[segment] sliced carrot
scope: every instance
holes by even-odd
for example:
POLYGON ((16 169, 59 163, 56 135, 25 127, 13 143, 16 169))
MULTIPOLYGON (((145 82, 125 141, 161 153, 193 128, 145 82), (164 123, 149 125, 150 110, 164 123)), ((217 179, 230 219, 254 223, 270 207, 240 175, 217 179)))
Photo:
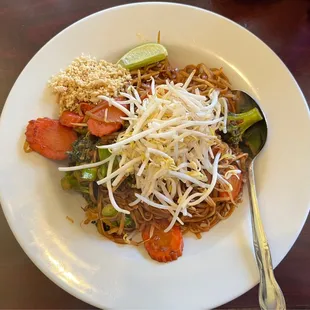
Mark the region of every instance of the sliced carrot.
MULTIPOLYGON (((235 200, 239 195, 242 189, 242 173, 238 174, 238 177, 234 175, 231 176, 228 180, 228 181, 231 185, 232 186, 232 190, 231 195, 233 200, 235 200)), ((219 196, 222 197, 230 197, 228 192, 219 192, 219 196)))
MULTIPOLYGON (((108 102, 104 100, 100 101, 97 105, 85 102, 81 102, 80 105, 80 109, 82 112, 84 114, 89 111, 97 107, 99 108, 98 110, 100 110, 101 109, 98 107, 108 106, 108 102)), ((122 101, 126 100, 126 98, 121 96, 114 98, 117 101, 122 101)))
POLYGON ((60 123, 65 126, 69 127, 73 127, 75 126, 71 124, 78 123, 79 123, 83 121, 84 117, 74 112, 68 111, 64 111, 61 115, 59 119, 60 123))
POLYGON ((100 137, 110 134, 120 129, 124 121, 120 118, 125 115, 122 111, 113 106, 109 106, 106 102, 106 107, 94 113, 94 115, 98 118, 99 118, 105 121, 100 121, 96 119, 90 118, 87 123, 88 125, 89 131, 94 135, 100 137))
POLYGON ((177 258, 183 255, 182 254, 184 245, 182 233, 178 226, 174 226, 169 232, 165 233, 164 230, 168 225, 170 223, 163 221, 160 226, 162 228, 160 229, 155 228, 152 236, 150 239, 150 227, 148 226, 142 233, 142 237, 145 242, 144 244, 147 251, 151 258, 159 262, 168 262, 179 259, 177 258))
POLYGON ((125 101, 126 99, 126 98, 122 96, 117 96, 119 97, 113 98, 117 101, 125 101))
MULTIPOLYGON (((126 116, 126 114, 117 108, 113 106, 108 106, 107 111, 108 109, 106 120, 108 123, 111 122, 117 122, 123 124, 124 122, 124 120, 120 118, 126 116)), ((105 111, 106 109, 100 111, 101 115, 103 113, 107 113, 105 111)))
POLYGON ((87 113, 86 112, 91 110, 95 108, 96 106, 97 105, 86 103, 87 102, 84 102, 80 103, 80 108, 83 114, 87 113))
POLYGON ((40 118, 38 119, 29 121, 26 131, 26 140, 29 144, 30 148, 45 157, 56 160, 62 160, 68 157, 66 152, 72 150, 72 144, 77 138, 77 134, 70 128, 64 126, 60 124, 59 120, 54 120, 47 118, 40 118))

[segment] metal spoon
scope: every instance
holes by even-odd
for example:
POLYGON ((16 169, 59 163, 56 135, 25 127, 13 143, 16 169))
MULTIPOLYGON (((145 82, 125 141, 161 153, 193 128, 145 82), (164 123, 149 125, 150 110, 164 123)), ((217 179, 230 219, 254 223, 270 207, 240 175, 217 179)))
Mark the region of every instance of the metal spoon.
POLYGON ((249 157, 246 164, 246 171, 250 200, 253 237, 253 241, 258 269, 260 274, 259 295, 259 302, 261 309, 267 310, 281 310, 286 309, 285 299, 281 290, 274 276, 272 262, 268 242, 264 230, 259 210, 258 201, 256 193, 254 170, 254 160, 265 145, 267 138, 267 124, 265 115, 256 101, 243 91, 235 91, 234 93, 238 96, 237 105, 237 113, 245 112, 255 107, 258 108, 264 119, 251 127, 244 133, 242 143, 238 146, 245 152, 249 153, 249 157))

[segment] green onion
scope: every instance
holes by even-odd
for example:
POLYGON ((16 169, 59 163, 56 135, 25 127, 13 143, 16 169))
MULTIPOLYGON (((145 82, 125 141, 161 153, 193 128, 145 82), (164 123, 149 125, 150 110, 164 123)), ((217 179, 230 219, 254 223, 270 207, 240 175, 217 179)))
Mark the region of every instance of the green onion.
POLYGON ((107 165, 103 165, 99 167, 98 172, 98 178, 101 179, 105 178, 107 174, 107 165))
POLYGON ((95 168, 87 168, 80 170, 74 171, 73 174, 77 180, 78 180, 81 182, 91 182, 96 180, 97 176, 97 167, 93 167, 95 168))
POLYGON ((95 168, 89 168, 83 169, 82 168, 80 177, 81 181, 87 181, 91 182, 96 180, 97 174, 97 167, 93 167, 95 168))
MULTIPOLYGON (((107 149, 98 149, 98 152, 100 161, 101 161, 107 158, 111 155, 110 151, 107 149)), ((107 164, 103 164, 105 165, 100 166, 98 170, 98 178, 101 179, 106 177, 107 173, 107 164)))
POLYGON ((98 149, 99 157, 100 161, 101 161, 107 158, 111 155, 110 151, 107 149, 98 149))

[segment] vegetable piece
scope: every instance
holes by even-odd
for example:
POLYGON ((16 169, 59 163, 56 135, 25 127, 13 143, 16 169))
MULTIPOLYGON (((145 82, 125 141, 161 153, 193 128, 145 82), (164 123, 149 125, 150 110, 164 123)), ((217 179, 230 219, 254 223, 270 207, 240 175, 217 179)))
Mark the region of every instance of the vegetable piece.
POLYGON ((72 174, 67 174, 69 175, 65 175, 61 180, 61 185, 63 190, 68 190, 76 188, 79 186, 79 182, 77 180, 72 174))
POLYGON ((118 212, 111 204, 109 204, 105 205, 102 209, 102 216, 107 217, 112 217, 116 216, 118 212))
POLYGON ((107 149, 98 149, 98 152, 100 161, 101 161, 107 158, 111 155, 111 152, 107 149))
POLYGON ((121 96, 119 96, 115 98, 113 98, 117 101, 126 101, 126 98, 125 97, 120 95, 121 96))
POLYGON ((232 113, 228 113, 227 122, 227 134, 223 135, 224 140, 231 144, 235 146, 239 144, 238 143, 242 141, 242 137, 245 131, 253 125, 259 121, 263 119, 263 118, 258 109, 254 108, 244 113, 236 114, 232 113))
POLYGON ((88 125, 89 131, 94 135, 100 137, 110 134, 114 132, 115 132, 121 128, 121 124, 119 123, 114 122, 109 123, 101 122, 97 120, 93 119, 89 119, 87 123, 88 125))
POLYGON ((87 194, 89 193, 89 189, 88 186, 84 186, 80 184, 73 174, 66 174, 61 180, 61 185, 63 190, 73 190, 87 194))
POLYGON ((47 118, 39 118, 36 120, 30 120, 26 130, 26 140, 29 144, 30 148, 45 157, 51 159, 58 160, 62 160, 68 157, 67 152, 72 150, 72 143, 77 140, 77 134, 73 130, 62 125, 60 123, 58 120, 54 120, 47 118))
POLYGON ((80 136, 72 145, 72 151, 68 152, 70 163, 78 164, 87 162, 91 162, 93 155, 96 150, 96 146, 97 138, 95 138, 89 135, 83 135, 85 136, 80 136))
POLYGON ((87 122, 89 130, 93 135, 100 137, 110 134, 120 129, 122 125, 123 121, 120 117, 125 116, 125 114, 114 106, 108 106, 108 103, 106 103, 107 107, 100 110, 94 113, 95 116, 105 121, 101 121, 91 118, 87 122))
MULTIPOLYGON (((232 187, 232 192, 230 192, 233 200, 235 200, 239 195, 241 191, 242 187, 242 173, 238 174, 238 178, 236 175, 232 175, 228 180, 232 187)), ((222 197, 230 197, 228 192, 219 192, 219 196, 222 197)))
POLYGON ((252 154, 252 156, 254 156, 258 154, 264 144, 265 138, 267 135, 267 128, 264 123, 265 122, 261 122, 256 124, 250 128, 244 133, 243 137, 244 141, 244 145, 241 149, 246 150, 246 146, 249 150, 245 152, 252 154))
POLYGON ((95 181, 97 177, 97 167, 93 167, 95 168, 89 168, 83 169, 80 171, 76 171, 74 172, 78 173, 78 177, 79 181, 84 182, 86 181, 89 182, 95 181))
POLYGON ((86 103, 87 102, 84 102, 80 103, 80 108, 83 114, 87 113, 86 112, 91 110, 95 108, 96 106, 97 105, 86 103))
MULTIPOLYGON (((100 161, 101 161, 107 158, 111 155, 110 151, 107 149, 98 149, 98 152, 100 161)), ((105 177, 106 177, 107 173, 107 164, 103 164, 105 165, 100 166, 98 170, 98 178, 101 179, 105 177)))
POLYGON ((142 237, 145 242, 144 244, 147 251, 151 258, 159 262, 167 262, 175 260, 182 255, 184 244, 181 230, 179 226, 174 226, 169 232, 165 233, 164 230, 169 224, 168 222, 164 221, 160 223, 160 229, 155 228, 152 237, 150 237, 150 231, 151 227, 149 225, 142 233, 142 237))
POLYGON ((60 123, 65 126, 69 127, 73 127, 75 126, 71 124, 77 123, 81 123, 82 122, 84 117, 74 112, 68 111, 64 111, 61 115, 59 119, 60 123))
POLYGON ((125 222, 124 227, 127 228, 135 228, 135 223, 131 216, 126 214, 125 217, 125 222))
POLYGON ((97 173, 99 179, 105 178, 107 174, 107 165, 105 164, 101 166, 100 166, 97 173))

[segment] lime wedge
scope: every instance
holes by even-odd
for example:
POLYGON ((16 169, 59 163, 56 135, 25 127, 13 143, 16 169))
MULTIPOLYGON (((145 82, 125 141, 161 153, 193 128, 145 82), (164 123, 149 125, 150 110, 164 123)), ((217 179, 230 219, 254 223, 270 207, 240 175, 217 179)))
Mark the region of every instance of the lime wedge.
POLYGON ((163 45, 156 43, 148 43, 141 45, 134 48, 124 55, 117 63, 129 70, 131 70, 143 67, 162 60, 166 58, 168 54, 167 50, 163 45))

